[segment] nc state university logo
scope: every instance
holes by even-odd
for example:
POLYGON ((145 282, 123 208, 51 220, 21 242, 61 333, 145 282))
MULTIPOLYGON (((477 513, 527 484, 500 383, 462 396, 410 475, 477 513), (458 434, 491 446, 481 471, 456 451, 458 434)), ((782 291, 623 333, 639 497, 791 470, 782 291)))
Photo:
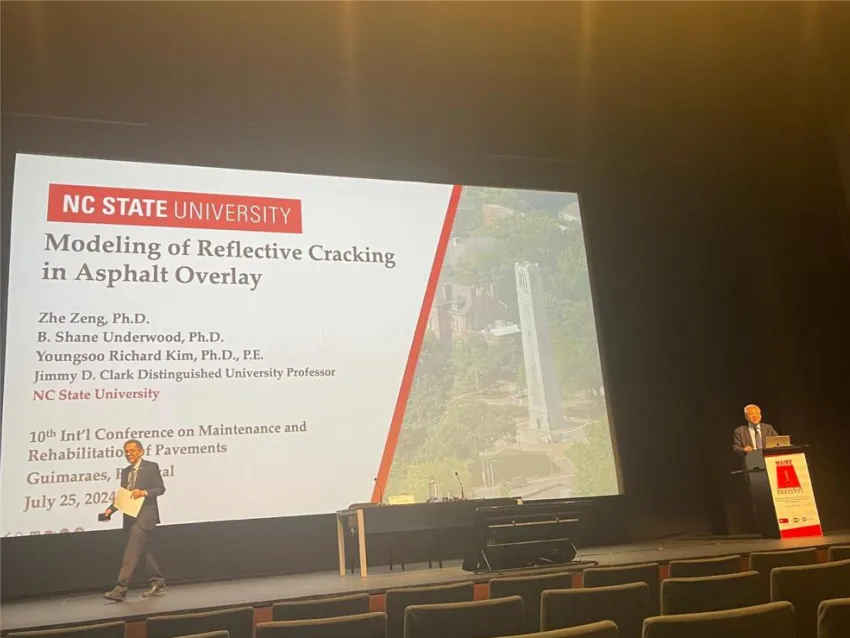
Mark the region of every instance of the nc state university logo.
POLYGON ((777 489, 781 490, 788 489, 801 489, 800 481, 792 461, 789 460, 785 461, 777 461, 776 466, 776 473, 777 489))

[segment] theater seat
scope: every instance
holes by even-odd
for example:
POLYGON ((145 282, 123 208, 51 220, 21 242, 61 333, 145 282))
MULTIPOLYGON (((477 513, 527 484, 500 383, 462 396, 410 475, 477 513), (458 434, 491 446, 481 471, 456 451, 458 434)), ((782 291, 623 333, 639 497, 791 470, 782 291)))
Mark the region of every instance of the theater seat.
POLYGON ((641 582, 647 584, 650 597, 650 607, 652 615, 660 613, 660 582, 659 565, 655 563, 641 564, 615 567, 589 568, 583 571, 583 587, 597 587, 641 582))
POLYGON ((664 580, 661 585, 661 607, 663 615, 672 614, 695 613, 747 607, 766 603, 770 601, 765 594, 762 575, 757 572, 751 571, 742 573, 696 578, 673 578, 664 580))
POLYGON ((182 636, 223 630, 229 632, 231 638, 252 638, 253 628, 254 611, 252 607, 241 607, 237 608, 187 614, 155 616, 146 619, 146 638, 175 638, 182 636))
POLYGON ((621 585, 605 586, 567 590, 552 590, 543 592, 541 600, 541 629, 545 631, 588 624, 608 620, 616 623, 620 637, 631 638, 640 638, 643 621, 651 615, 649 589, 646 583, 632 583, 621 585))
POLYGON ((700 613, 659 616, 647 619, 643 628, 643 638, 795 638, 794 609, 789 602, 780 602, 739 609, 700 613))
POLYGON ((387 618, 387 638, 403 638, 405 613, 406 608, 411 605, 436 604, 459 602, 472 602, 474 595, 474 584, 470 582, 456 584, 430 587, 391 589, 386 592, 385 599, 385 606, 387 618))
POLYGON ((828 553, 828 561, 838 561, 850 559, 850 545, 846 545, 844 546, 833 546, 829 548, 828 553))
POLYGON ((522 635, 514 638, 618 638, 618 630, 616 624, 610 621, 603 621, 580 626, 522 635))
POLYGON ((775 568, 771 573, 771 600, 776 601, 787 601, 794 604, 797 629, 797 638, 815 638, 817 633, 818 608, 822 601, 839 598, 850 597, 850 560, 812 565, 775 568))
POLYGON ((820 603, 818 613, 818 627, 817 632, 818 638, 847 638, 850 634, 850 598, 842 598, 838 599, 826 600, 820 603))
POLYGON ((368 593, 347 596, 307 600, 278 602, 272 606, 272 620, 277 621, 316 619, 363 614, 370 613, 370 598, 368 593))
POLYGON ((770 596, 770 573, 774 568, 779 567, 816 564, 818 561, 816 548, 805 548, 805 549, 785 551, 767 552, 759 552, 750 554, 749 559, 749 569, 761 573, 763 577, 766 595, 770 596))
POLYGON ((742 570, 742 558, 739 554, 730 556, 702 559, 671 561, 668 566, 669 574, 669 578, 692 578, 713 576, 740 573, 742 570))
POLYGON ((496 578, 490 580, 489 585, 490 598, 501 598, 511 596, 521 596, 523 600, 524 612, 524 623, 523 632, 532 633, 540 631, 541 599, 542 591, 557 589, 572 589, 572 574, 567 572, 560 573, 531 576, 496 578))
POLYGON ((285 621, 277 621, 258 623, 256 627, 256 638, 386 638, 386 615, 380 611, 366 614, 344 616, 331 618, 285 621))
POLYGON ((177 637, 178 638, 230 638, 229 632, 224 630, 215 631, 198 634, 193 634, 177 637))
POLYGON ((404 628, 404 638, 492 638, 518 635, 523 632, 523 599, 518 596, 504 598, 492 599, 469 602, 408 606, 405 613, 404 628))
POLYGON ((45 638, 49 637, 62 638, 124 638, 125 634, 125 623, 122 621, 81 626, 68 628, 35 631, 13 632, 8 633, 6 637, 29 637, 33 638, 40 637, 45 638))

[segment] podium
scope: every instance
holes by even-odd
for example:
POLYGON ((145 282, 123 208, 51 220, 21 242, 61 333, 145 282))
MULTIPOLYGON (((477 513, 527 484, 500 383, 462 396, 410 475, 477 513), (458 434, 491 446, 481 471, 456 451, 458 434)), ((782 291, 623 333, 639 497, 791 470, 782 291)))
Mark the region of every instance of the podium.
POLYGON ((743 462, 743 471, 747 475, 753 511, 759 533, 766 538, 796 538, 822 536, 822 531, 805 453, 806 446, 786 446, 755 450, 744 455, 743 462))

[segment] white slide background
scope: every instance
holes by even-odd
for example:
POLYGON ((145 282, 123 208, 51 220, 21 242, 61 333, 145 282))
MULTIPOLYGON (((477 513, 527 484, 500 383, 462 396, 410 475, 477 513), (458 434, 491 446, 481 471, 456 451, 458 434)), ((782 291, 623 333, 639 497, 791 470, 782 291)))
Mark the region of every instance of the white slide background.
POLYGON ((307 432, 272 435, 147 439, 148 457, 166 471, 167 494, 159 500, 163 524, 310 514, 332 511, 370 498, 451 194, 452 186, 95 160, 19 155, 15 164, 2 437, 2 535, 121 526, 120 516, 107 525, 95 522, 105 505, 94 494, 116 488, 116 470, 126 465, 123 458, 32 462, 31 451, 120 447, 124 440, 61 442, 61 432, 162 428, 195 428, 201 425, 283 425, 307 422, 307 432), (48 186, 52 183, 301 199, 304 234, 288 234, 47 222, 48 186), (141 255, 45 252, 45 233, 87 240, 97 235, 163 243, 202 239, 307 248, 315 243, 341 250, 356 246, 396 253, 394 269, 378 264, 162 256, 156 263, 141 255), (107 352, 113 349, 155 351, 170 344, 36 343, 39 330, 102 334, 108 331, 150 333, 220 332, 222 344, 182 344, 175 347, 194 353, 209 347, 230 349, 239 357, 244 349, 260 349, 263 361, 118 363, 39 363, 36 352, 107 352), (89 381, 34 383, 35 370, 51 373, 149 368, 174 369, 257 368, 335 368, 334 377, 265 379, 89 381), (239 270, 263 273, 257 290, 237 285, 119 283, 112 289, 99 282, 72 280, 83 262, 94 268, 192 265, 202 270, 239 270), (33 391, 49 389, 158 390, 157 399, 58 401, 35 401, 33 391), (123 326, 38 325, 39 313, 103 315, 144 313, 147 324, 123 326), (175 446, 226 444, 226 454, 155 454, 155 444, 175 446), (108 479, 93 482, 36 483, 33 476, 106 471, 108 479), (67 281, 42 280, 43 262, 68 268, 67 281), (56 434, 39 443, 31 440, 39 432, 56 434))

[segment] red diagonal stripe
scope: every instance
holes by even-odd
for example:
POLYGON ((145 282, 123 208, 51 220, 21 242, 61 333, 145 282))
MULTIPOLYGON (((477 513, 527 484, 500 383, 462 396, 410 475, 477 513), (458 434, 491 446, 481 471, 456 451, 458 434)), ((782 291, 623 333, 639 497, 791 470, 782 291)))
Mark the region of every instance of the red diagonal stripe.
POLYGON ((419 356, 427 327, 429 317, 453 225, 462 188, 460 185, 454 185, 452 191, 420 312, 398 396, 372 496, 372 502, 379 502, 383 496, 391 468, 419 356))

